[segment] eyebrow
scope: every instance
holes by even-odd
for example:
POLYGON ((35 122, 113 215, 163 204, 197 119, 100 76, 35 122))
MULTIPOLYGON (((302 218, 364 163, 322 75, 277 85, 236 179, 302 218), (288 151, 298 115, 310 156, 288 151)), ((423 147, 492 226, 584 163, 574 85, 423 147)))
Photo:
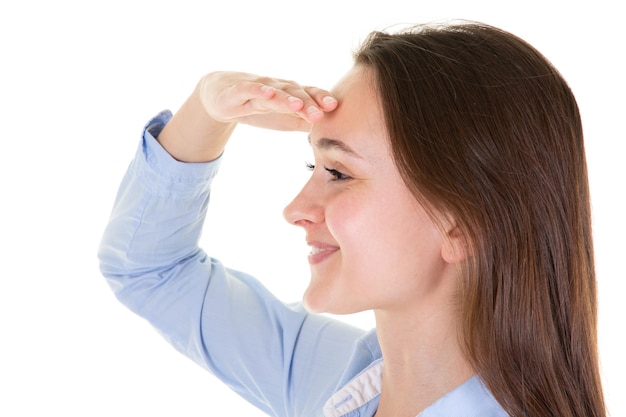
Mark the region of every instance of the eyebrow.
POLYGON ((345 153, 351 156, 360 159, 364 159, 351 148, 344 142, 336 139, 328 138, 323 137, 317 140, 313 143, 310 136, 308 138, 309 143, 313 145, 322 150, 326 150, 335 149, 345 153))

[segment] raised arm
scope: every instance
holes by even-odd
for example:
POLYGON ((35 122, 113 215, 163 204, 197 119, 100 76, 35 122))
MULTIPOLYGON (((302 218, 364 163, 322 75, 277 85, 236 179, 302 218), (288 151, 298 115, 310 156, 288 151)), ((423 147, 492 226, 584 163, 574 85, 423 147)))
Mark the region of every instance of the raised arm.
POLYGON ((307 314, 301 307, 288 306, 276 299, 252 276, 225 268, 220 262, 207 256, 198 245, 209 199, 210 184, 219 164, 219 157, 236 123, 246 123, 267 128, 308 130, 311 124, 338 105, 324 90, 301 87, 294 83, 237 73, 214 73, 205 77, 173 118, 169 112, 163 112, 148 124, 136 155, 123 180, 99 252, 101 270, 120 301, 148 321, 177 349, 213 373, 237 392, 271 416, 315 415, 338 381, 353 349, 353 343, 363 332, 327 318, 307 314))

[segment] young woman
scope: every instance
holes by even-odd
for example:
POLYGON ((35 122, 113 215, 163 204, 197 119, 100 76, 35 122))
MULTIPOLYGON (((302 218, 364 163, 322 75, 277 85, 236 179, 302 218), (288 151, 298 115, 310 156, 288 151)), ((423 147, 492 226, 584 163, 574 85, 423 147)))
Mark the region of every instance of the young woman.
POLYGON ((136 156, 123 181, 100 251, 101 268, 120 300, 155 325, 174 346, 206 368, 270 416, 520 416, 605 416, 596 352, 596 301, 588 187, 581 125, 576 102, 564 80, 545 58, 525 42, 502 30, 473 22, 440 26, 420 26, 397 34, 373 33, 355 56, 355 65, 330 92, 288 81, 234 72, 208 73, 176 115, 164 111, 148 124, 136 156), (209 258, 197 245, 208 201, 210 185, 229 137, 238 122, 273 129, 308 131, 315 159, 310 180, 283 213, 289 222, 304 229, 310 250, 311 281, 300 306, 287 306, 270 295, 256 279, 209 258), (377 328, 367 333, 315 313, 350 313, 373 309, 377 328))

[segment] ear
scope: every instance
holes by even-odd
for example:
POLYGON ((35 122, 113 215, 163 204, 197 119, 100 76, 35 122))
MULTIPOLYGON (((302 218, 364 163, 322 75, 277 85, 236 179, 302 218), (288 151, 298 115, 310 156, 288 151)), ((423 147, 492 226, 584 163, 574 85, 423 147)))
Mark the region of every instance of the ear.
POLYGON ((452 264, 464 261, 468 255, 468 250, 465 237, 462 231, 456 224, 456 222, 450 222, 445 225, 445 234, 441 250, 442 259, 448 263, 452 264))

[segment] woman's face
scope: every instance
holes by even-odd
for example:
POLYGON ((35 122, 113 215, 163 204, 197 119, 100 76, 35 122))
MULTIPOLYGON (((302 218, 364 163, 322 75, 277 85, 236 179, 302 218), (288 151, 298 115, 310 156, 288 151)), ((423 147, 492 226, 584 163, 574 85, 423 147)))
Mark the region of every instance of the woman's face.
POLYGON ((332 92, 340 103, 336 110, 325 115, 324 119, 314 125, 310 137, 315 162, 311 178, 296 197, 285 209, 285 217, 290 223, 303 227, 311 251, 308 258, 311 270, 311 281, 304 295, 304 304, 310 311, 346 314, 370 309, 381 310, 398 310, 411 308, 438 288, 447 264, 442 257, 443 238, 433 222, 405 185, 393 162, 371 71, 356 65, 338 84, 332 92))

